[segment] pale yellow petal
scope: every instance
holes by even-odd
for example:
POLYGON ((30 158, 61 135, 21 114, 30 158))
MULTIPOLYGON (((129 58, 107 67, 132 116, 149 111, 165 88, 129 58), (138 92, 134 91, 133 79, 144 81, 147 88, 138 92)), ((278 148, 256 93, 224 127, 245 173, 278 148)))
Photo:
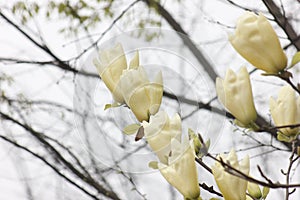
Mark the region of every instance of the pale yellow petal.
MULTIPOLYGON (((223 195, 225 200, 237 200, 246 199, 246 197, 247 181, 232 175, 225 171, 225 170, 222 165, 218 162, 216 162, 214 166, 211 167, 215 180, 218 186, 218 187, 223 195)), ((239 170, 248 175, 249 173, 249 158, 247 155, 239 164, 237 156, 234 150, 231 150, 229 154, 227 155, 221 155, 217 158, 222 158, 222 160, 226 163, 230 163, 231 166, 236 169, 239 170)))
POLYGON ((129 69, 135 69, 139 67, 139 53, 137 50, 134 56, 130 62, 129 67, 129 69))
POLYGON ((247 125, 251 122, 256 120, 257 116, 256 110, 254 105, 251 85, 249 75, 246 68, 244 66, 237 75, 230 69, 227 70, 226 75, 224 80, 217 78, 216 83, 216 88, 219 99, 229 112, 240 122, 245 125, 247 125))
MULTIPOLYGON (((168 166, 162 164, 158 164, 161 173, 167 181, 179 191, 185 198, 196 199, 200 196, 200 191, 198 183, 198 175, 196 166, 195 159, 194 151, 190 145, 184 152, 181 152, 181 156, 168 166)), ((180 144, 176 144, 178 148, 181 148, 180 144)))
POLYGON ((253 65, 259 69, 263 70, 270 73, 277 73, 283 69, 287 66, 287 59, 285 54, 281 46, 278 38, 274 30, 271 25, 265 17, 261 14, 258 16, 251 12, 247 12, 239 18, 237 23, 237 27, 234 35, 229 36, 229 40, 237 52, 253 65))
POLYGON ((142 124, 144 128, 144 131, 146 139, 151 148, 157 155, 161 162, 167 164, 167 157, 168 157, 171 150, 171 141, 173 138, 180 139, 181 135, 181 120, 178 115, 176 115, 171 119, 170 120, 168 116, 165 111, 160 111, 155 115, 150 117, 150 119, 149 123, 145 121, 142 124))
POLYGON ((223 83, 223 79, 222 79, 218 77, 217 76, 216 83, 216 90, 219 101, 225 106, 226 105, 225 101, 226 103, 225 98, 225 93, 223 83))
MULTIPOLYGON (((290 125, 297 124, 299 117, 296 95, 295 97, 295 91, 289 86, 284 86, 279 90, 277 101, 270 97, 270 103, 269 101, 271 115, 276 126, 290 125)), ((288 136, 295 135, 299 130, 299 128, 293 128, 295 129, 287 128, 283 128, 279 129, 282 133, 288 136)))
POLYGON ((125 102, 124 101, 124 100, 121 93, 119 88, 117 88, 118 83, 120 79, 120 77, 123 72, 127 67, 127 63, 125 55, 121 44, 117 44, 116 46, 110 49, 103 50, 99 52, 99 56, 93 60, 94 65, 95 65, 100 76, 102 80, 113 95, 115 101, 121 103, 125 102))
POLYGON ((124 71, 120 78, 120 83, 123 95, 126 103, 129 104, 129 100, 134 92, 139 89, 146 84, 149 83, 147 75, 143 67, 141 66, 137 69, 132 69, 124 71))

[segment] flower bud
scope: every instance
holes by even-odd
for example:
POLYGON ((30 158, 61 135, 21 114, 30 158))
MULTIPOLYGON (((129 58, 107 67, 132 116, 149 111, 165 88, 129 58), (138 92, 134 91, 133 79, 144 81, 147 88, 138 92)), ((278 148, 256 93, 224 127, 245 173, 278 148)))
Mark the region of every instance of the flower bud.
MULTIPOLYGON (((127 62, 122 45, 121 44, 117 44, 116 46, 110 49, 102 51, 99 51, 99 56, 98 58, 93 60, 93 61, 102 80, 105 84, 112 94, 115 101, 119 103, 124 103, 124 99, 119 87, 118 88, 118 83, 123 72, 123 70, 127 69, 127 62)), ((139 56, 138 51, 133 58, 130 63, 129 68, 134 68, 138 66, 139 64, 139 56)))
MULTIPOLYGON (((218 162, 217 161, 213 167, 212 165, 212 171, 216 182, 225 200, 245 200, 246 198, 247 181, 240 178, 232 175, 225 171, 224 167, 218 162)), ((246 156, 239 164, 237 156, 234 150, 230 150, 232 151, 226 156, 224 155, 220 155, 220 156, 225 163, 230 163, 231 166, 247 175, 249 175, 249 156, 246 156)))
POLYGON ((218 77, 216 80, 216 89, 218 97, 221 102, 232 115, 241 123, 245 126, 249 125, 250 123, 256 121, 257 115, 254 104, 250 80, 249 75, 246 68, 242 67, 238 74, 236 74, 230 69, 227 70, 226 75, 224 80, 218 77))
MULTIPOLYGON (((283 86, 279 91, 278 97, 276 101, 272 96, 270 99, 269 106, 270 104, 270 111, 274 122, 276 126, 294 125, 300 123, 300 98, 296 96, 295 91, 289 86, 283 86)), ((290 136, 294 136, 299 133, 300 127, 295 127, 297 128, 280 128, 279 131, 282 134, 289 137, 290 136)))
POLYGON ((158 163, 158 167, 161 173, 167 181, 179 191, 183 195, 185 199, 195 200, 199 199, 200 194, 200 190, 198 182, 198 176, 197 169, 195 161, 195 156, 194 152, 193 145, 186 140, 181 143, 176 139, 172 139, 171 144, 171 154, 168 158, 168 163, 158 163))
POLYGON ((156 114, 158 111, 162 100, 163 90, 163 85, 162 74, 160 71, 157 75, 153 83, 149 82, 147 75, 143 67, 139 66, 137 69, 133 69, 125 70, 121 76, 120 80, 118 85, 126 103, 130 108, 136 117, 140 121, 144 121, 142 120, 148 121, 150 116, 156 114))
POLYGON ((251 12, 247 12, 242 16, 240 17, 237 23, 237 27, 234 35, 230 35, 229 39, 232 45, 238 53, 254 66, 268 73, 277 73, 283 70, 287 65, 287 58, 281 46, 278 38, 274 30, 271 25, 265 17, 261 14, 257 15, 251 12))
POLYGON ((260 188, 257 184, 250 182, 248 182, 248 184, 247 189, 249 194, 256 199, 260 199, 262 196, 262 194, 260 188))
POLYGON ((167 163, 167 155, 170 153, 171 149, 171 141, 174 137, 175 138, 180 141, 182 129, 181 120, 178 114, 174 114, 173 118, 169 118, 166 112, 162 111, 159 111, 158 113, 153 116, 151 116, 149 122, 143 121, 142 125, 144 128, 144 133, 147 141, 151 148, 157 155, 160 161, 164 163, 167 163))

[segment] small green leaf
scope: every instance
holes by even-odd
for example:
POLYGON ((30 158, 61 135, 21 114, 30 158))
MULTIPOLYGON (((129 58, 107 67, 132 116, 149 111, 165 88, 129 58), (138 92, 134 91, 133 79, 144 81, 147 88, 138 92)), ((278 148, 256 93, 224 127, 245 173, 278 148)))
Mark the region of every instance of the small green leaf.
POLYGON ((66 6, 64 3, 60 3, 58 7, 58 12, 61 13, 65 10, 66 6))
POLYGON ((194 147, 196 155, 198 155, 202 147, 201 141, 200 140, 198 136, 198 134, 197 136, 193 130, 189 128, 188 130, 189 140, 192 140, 193 142, 194 147))
POLYGON ((294 139, 294 137, 290 137, 281 133, 282 132, 277 132, 277 138, 279 141, 290 142, 294 139))
POLYGON ((127 134, 125 135, 130 135, 136 133, 137 131, 141 126, 138 124, 132 124, 127 126, 123 129, 123 133, 127 134))
POLYGON ((300 62, 300 51, 298 52, 293 56, 291 64, 289 68, 293 67, 295 65, 300 62))
POLYGON ((262 76, 278 76, 278 73, 261 73, 262 76))
POLYGON ((121 106, 119 103, 115 102, 112 104, 106 104, 104 108, 104 110, 106 110, 110 108, 117 107, 121 106))
POLYGON ((271 189, 267 187, 263 187, 263 190, 262 199, 266 199, 267 196, 270 190, 271 189))
POLYGON ((158 162, 156 161, 152 161, 148 163, 148 166, 153 169, 158 169, 158 162))
POLYGON ((104 108, 104 110, 106 110, 112 107, 112 104, 106 104, 104 108))
POLYGON ((238 120, 236 119, 235 118, 233 122, 235 122, 233 123, 240 127, 245 128, 246 128, 246 126, 238 120))

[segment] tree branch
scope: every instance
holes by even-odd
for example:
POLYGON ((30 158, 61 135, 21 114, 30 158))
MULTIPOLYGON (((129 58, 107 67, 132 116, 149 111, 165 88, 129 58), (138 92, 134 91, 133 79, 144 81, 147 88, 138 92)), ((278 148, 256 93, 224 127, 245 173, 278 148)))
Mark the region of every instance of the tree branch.
MULTIPOLYGON (((76 69, 70 66, 71 65, 67 62, 62 61, 62 60, 55 55, 47 46, 38 42, 32 37, 23 30, 15 23, 11 20, 5 15, 0 11, 0 16, 8 22, 9 24, 15 28, 24 36, 35 45, 38 47, 54 59, 56 61, 52 61, 52 65, 53 63, 55 67, 56 66, 67 71, 73 72, 75 74, 80 74, 92 76, 96 76, 97 75, 86 72, 79 71, 76 69)), ((15 62, 19 62, 20 64, 20 59, 19 61, 16 59, 11 59, 7 58, 7 61, 11 61, 15 60, 15 62)), ((3 57, 2 59, 4 59, 3 57)), ((36 64, 38 64, 37 62, 36 64)), ((26 64, 26 61, 25 62, 26 64)))
POLYGON ((265 5, 270 13, 271 13, 277 23, 283 30, 286 34, 291 43, 295 46, 298 51, 300 51, 300 39, 296 32, 292 26, 289 22, 287 18, 282 14, 279 7, 275 4, 273 0, 262 0, 265 5))
POLYGON ((49 151, 51 156, 52 155, 53 155, 55 159, 59 160, 63 165, 79 178, 89 185, 96 189, 97 191, 105 196, 115 200, 119 200, 119 197, 112 191, 108 191, 95 180, 92 177, 82 173, 78 170, 57 151, 51 144, 44 139, 44 134, 36 131, 33 128, 26 124, 24 124, 6 114, 2 112, 0 112, 0 117, 4 119, 12 122, 18 125, 23 128, 36 138, 39 142, 45 146, 45 149, 49 151))
POLYGON ((189 49, 203 68, 204 68, 206 72, 209 76, 213 82, 214 82, 217 77, 217 73, 215 72, 213 67, 210 62, 206 59, 202 52, 201 52, 183 29, 181 26, 173 17, 158 1, 152 0, 142 0, 149 6, 147 7, 155 9, 160 15, 162 15, 172 28, 180 34, 178 34, 182 39, 184 43, 189 49))
POLYGON ((232 175, 243 179, 257 184, 263 186, 271 188, 299 188, 300 186, 300 184, 284 184, 277 182, 275 183, 271 181, 266 182, 262 181, 261 181, 250 176, 231 166, 229 163, 227 163, 221 159, 216 158, 213 156, 209 154, 207 154, 208 157, 218 162, 224 167, 225 171, 231 174, 232 175))
POLYGON ((96 200, 100 200, 98 197, 88 191, 84 188, 79 185, 75 182, 62 173, 61 173, 59 169, 48 161, 42 156, 21 145, 14 141, 2 135, 0 135, 0 138, 5 141, 15 146, 16 147, 29 153, 43 162, 53 170, 54 170, 54 172, 63 178, 68 182, 76 187, 82 191, 89 196, 96 200))

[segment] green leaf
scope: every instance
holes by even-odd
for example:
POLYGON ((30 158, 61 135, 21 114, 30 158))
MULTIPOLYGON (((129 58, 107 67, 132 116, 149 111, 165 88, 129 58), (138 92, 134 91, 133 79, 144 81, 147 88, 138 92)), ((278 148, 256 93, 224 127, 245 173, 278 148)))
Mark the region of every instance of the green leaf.
POLYGON ((293 67, 295 65, 300 62, 300 51, 295 54, 294 55, 292 59, 292 60, 291 64, 289 68, 293 67))
POLYGON ((112 107, 112 104, 106 104, 104 108, 104 110, 106 110, 112 107))
POLYGON ((104 108, 104 110, 106 110, 110 108, 117 107, 121 106, 119 103, 115 102, 112 104, 106 104, 104 108))
POLYGON ((197 136, 193 130, 189 128, 188 131, 189 140, 192 140, 193 142, 194 147, 196 155, 198 155, 202 147, 201 141, 199 140, 198 135, 197 136))
POLYGON ((33 6, 34 12, 37 14, 38 13, 40 8, 38 4, 34 3, 33 6))
POLYGON ((153 169, 158 169, 158 162, 156 161, 152 161, 150 162, 149 162, 148 166, 153 169))
POLYGON ((282 134, 284 133, 278 132, 277 133, 277 138, 279 141, 290 142, 294 139, 294 137, 290 137, 286 135, 282 134))
POLYGON ((58 7, 58 12, 61 13, 65 10, 66 6, 64 3, 60 3, 58 7))
POLYGON ((271 189, 267 187, 263 187, 263 191, 262 198, 265 199, 266 199, 267 196, 270 190, 271 189))
POLYGON ((127 126, 123 129, 123 133, 127 134, 125 135, 130 135, 136 133, 137 131, 141 126, 138 124, 132 124, 127 126))

